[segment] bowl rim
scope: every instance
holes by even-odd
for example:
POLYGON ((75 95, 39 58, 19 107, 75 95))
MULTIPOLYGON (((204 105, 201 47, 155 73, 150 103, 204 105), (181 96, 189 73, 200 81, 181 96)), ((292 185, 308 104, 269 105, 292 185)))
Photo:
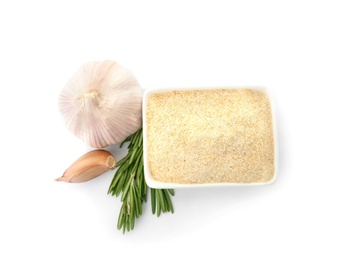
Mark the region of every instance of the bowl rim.
POLYGON ((259 86, 198 86, 193 87, 157 87, 145 89, 143 93, 142 106, 143 145, 144 174, 145 179, 147 184, 150 188, 161 189, 195 188, 210 187, 244 187, 261 186, 273 184, 277 179, 279 156, 278 136, 276 116, 276 109, 273 95, 267 87, 259 86), (258 91, 265 93, 269 100, 271 108, 272 126, 274 145, 274 173, 272 178, 269 182, 249 183, 234 183, 226 182, 187 184, 164 182, 157 181, 153 178, 148 165, 147 136, 147 117, 146 115, 149 95, 157 93, 165 93, 174 91, 203 90, 220 90, 222 89, 246 89, 258 91))

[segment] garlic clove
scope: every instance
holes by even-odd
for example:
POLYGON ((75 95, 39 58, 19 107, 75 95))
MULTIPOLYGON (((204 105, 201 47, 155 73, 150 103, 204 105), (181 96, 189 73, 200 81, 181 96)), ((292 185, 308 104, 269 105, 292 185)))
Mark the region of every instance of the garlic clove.
POLYGON ((85 154, 79 158, 65 171, 63 175, 55 180, 57 181, 61 181, 75 183, 79 183, 88 181, 101 175, 106 172, 115 168, 116 166, 116 160, 112 154, 105 150, 99 149, 97 150, 93 150, 85 154))
POLYGON ((69 130, 79 138, 89 145, 96 148, 103 148, 109 145, 120 143, 139 129, 142 123, 142 90, 136 78, 130 71, 114 61, 107 61, 97 62, 89 62, 80 67, 61 92, 59 98, 59 109, 69 130))

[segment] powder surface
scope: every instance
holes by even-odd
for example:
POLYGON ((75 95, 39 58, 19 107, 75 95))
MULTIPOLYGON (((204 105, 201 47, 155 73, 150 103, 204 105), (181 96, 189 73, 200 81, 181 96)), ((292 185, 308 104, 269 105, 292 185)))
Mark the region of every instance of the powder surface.
POLYGON ((148 101, 146 113, 147 117, 147 139, 148 161, 149 168, 154 179, 158 181, 165 182, 188 184, 215 183, 257 183, 270 181, 274 174, 274 145, 271 108, 269 99, 264 92, 247 89, 218 89, 214 90, 184 90, 150 94, 148 101))

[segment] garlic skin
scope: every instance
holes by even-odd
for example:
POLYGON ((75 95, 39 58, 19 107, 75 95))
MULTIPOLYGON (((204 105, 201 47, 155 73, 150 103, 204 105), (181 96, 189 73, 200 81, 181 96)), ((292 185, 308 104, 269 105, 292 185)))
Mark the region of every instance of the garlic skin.
POLYGON ((74 183, 80 183, 88 181, 101 175, 106 172, 115 168, 116 166, 116 160, 114 156, 109 152, 105 150, 99 149, 88 152, 76 160, 64 173, 60 178, 55 179, 56 181, 60 181, 74 183))
POLYGON ((107 60, 103 61, 94 61, 83 64, 73 76, 62 90, 59 96, 59 110, 62 115, 68 130, 93 148, 103 148, 112 144, 116 144, 120 143, 140 128, 142 123, 142 90, 136 78, 130 71, 114 61, 107 60))

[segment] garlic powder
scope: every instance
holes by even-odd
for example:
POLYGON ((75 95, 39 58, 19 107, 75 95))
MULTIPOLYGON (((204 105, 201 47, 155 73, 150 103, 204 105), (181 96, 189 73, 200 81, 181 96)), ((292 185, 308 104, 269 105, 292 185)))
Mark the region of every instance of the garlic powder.
POLYGON ((269 99, 264 92, 247 89, 211 89, 207 90, 181 90, 150 94, 146 111, 148 164, 153 177, 156 181, 186 184, 219 183, 260 183, 270 181, 274 175, 274 144, 271 105, 269 99))

